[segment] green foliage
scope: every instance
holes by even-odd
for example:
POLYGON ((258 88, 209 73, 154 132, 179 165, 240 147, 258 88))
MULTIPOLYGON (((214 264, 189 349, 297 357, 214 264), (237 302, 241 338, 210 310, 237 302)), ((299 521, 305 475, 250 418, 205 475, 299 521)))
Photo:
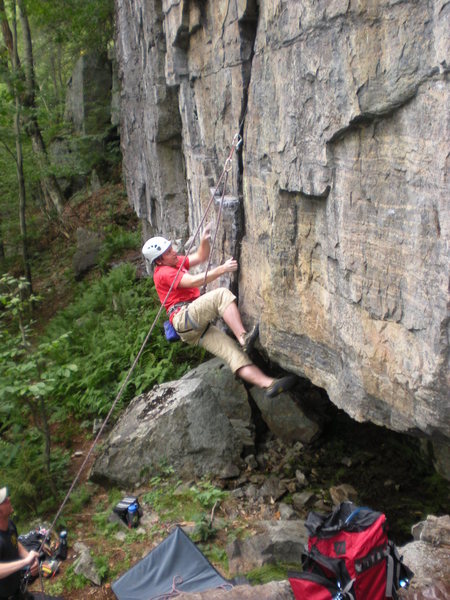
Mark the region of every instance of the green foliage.
POLYGON ((83 508, 90 502, 92 495, 92 486, 82 485, 76 488, 75 488, 70 497, 69 508, 72 513, 76 515, 81 513, 83 508))
POLYGON ((211 509, 217 503, 225 499, 228 495, 228 493, 220 489, 215 487, 212 483, 206 480, 207 481, 200 481, 195 487, 195 485, 190 488, 190 490, 194 498, 196 498, 202 507, 206 509, 211 509))
POLYGON ((209 544, 199 543, 198 546, 201 551, 208 559, 212 564, 220 566, 223 572, 228 572, 228 558, 226 550, 222 548, 215 544, 209 544))
POLYGON ((273 581, 286 580, 288 571, 301 569, 300 562, 296 564, 268 564, 253 570, 246 574, 246 576, 253 585, 262 585, 273 581))
POLYGON ((0 339, 2 343, 0 354, 0 427, 2 431, 2 442, 0 446, 1 463, 5 469, 4 477, 14 483, 14 497, 16 510, 26 513, 44 511, 53 506, 57 500, 55 490, 65 485, 68 456, 62 451, 54 452, 51 458, 46 451, 50 443, 48 428, 49 399, 53 395, 55 380, 69 378, 76 366, 68 364, 55 364, 50 354, 58 352, 64 342, 64 337, 39 344, 32 352, 30 339, 31 319, 31 305, 37 299, 27 294, 28 284, 23 278, 17 279, 7 274, 0 277, 0 304, 3 308, 0 318, 0 339))
MULTIPOLYGON (((0 426, 3 432, 0 455, 9 480, 22 482, 15 492, 16 508, 25 514, 50 509, 58 499, 50 489, 64 490, 66 485, 68 453, 53 451, 48 469, 44 464, 45 420, 64 422, 70 413, 84 418, 106 414, 139 350, 159 307, 151 279, 136 280, 134 267, 126 264, 115 269, 89 287, 85 284, 77 300, 53 319, 41 341, 31 346, 31 326, 29 305, 33 299, 20 300, 24 282, 4 275, 0 301, 3 308, 0 321, 0 426), (30 420, 35 420, 35 426, 30 426, 30 420)), ((122 406, 133 396, 163 381, 180 377, 203 354, 183 345, 168 345, 159 323, 147 344, 122 399, 122 406)), ((82 494, 74 499, 75 504, 85 502, 82 494)), ((207 496, 211 491, 201 490, 207 496)))
MULTIPOLYGON (((36 119, 51 163, 36 157, 30 137, 30 128, 22 127, 21 140, 27 203, 27 221, 28 237, 33 238, 36 231, 33 216, 40 215, 44 218, 51 217, 50 208, 44 204, 41 182, 48 173, 71 179, 77 175, 87 177, 93 168, 106 177, 119 162, 121 155, 117 140, 111 138, 108 126, 96 136, 75 135, 70 124, 65 122, 66 96, 70 79, 78 59, 83 55, 107 55, 112 49, 114 33, 114 0, 70 0, 47 2, 40 0, 26 0, 25 5, 30 27, 35 78, 34 101, 31 106, 21 105, 22 124, 26 124, 31 116, 36 119)), ((19 74, 13 72, 9 57, 4 46, 0 55, 0 195, 0 242, 4 243, 5 257, 0 255, 5 270, 14 267, 21 250, 21 237, 18 218, 18 191, 14 120, 16 112, 14 90, 22 91, 24 86, 23 69, 27 61, 22 38, 21 21, 17 19, 18 52, 22 68, 19 74)), ((109 105, 109 100, 106 96, 91 107, 89 114, 94 116, 99 105, 109 105)), ((11 21, 8 2, 6 12, 11 21)))
POLYGON ((191 537, 194 542, 205 542, 216 536, 217 530, 218 529, 214 528, 210 518, 206 514, 194 519, 196 525, 193 533, 191 537))
POLYGON ((216 534, 211 524, 211 510, 214 506, 227 497, 228 493, 216 488, 209 480, 202 480, 188 488, 170 474, 165 476, 160 474, 153 477, 150 481, 150 491, 143 496, 143 502, 149 504, 153 510, 168 519, 177 521, 184 520, 193 520, 196 524, 196 529, 193 536, 197 540, 205 541, 216 534))
MULTIPOLYGON (((58 354, 60 362, 66 365, 68 360, 78 368, 68 381, 59 380, 54 391, 54 397, 62 401, 58 404, 64 412, 68 410, 80 417, 105 415, 125 378, 132 363, 140 348, 159 309, 159 303, 150 277, 136 281, 134 266, 124 264, 89 286, 85 285, 77 300, 54 318, 47 330, 46 336, 48 340, 57 339, 67 331, 68 343, 58 354)), ((134 396, 150 388, 156 383, 178 378, 200 359, 202 354, 183 345, 169 346, 164 337, 161 324, 157 324, 122 398, 122 405, 134 396)))
POLYGON ((22 333, 22 341, 25 346, 28 341, 26 336, 31 320, 31 312, 33 304, 39 300, 36 296, 29 294, 29 283, 26 278, 22 277, 17 278, 5 272, 0 278, 0 306, 3 310, 0 314, 1 325, 3 331, 8 325, 12 325, 13 331, 22 333))
POLYGON ((133 232, 127 231, 113 226, 103 242, 99 258, 99 265, 102 270, 105 271, 107 266, 114 257, 121 255, 122 252, 129 249, 136 249, 140 244, 141 240, 139 231, 133 232))
POLYGON ((42 435, 34 428, 26 428, 17 426, 4 433, 0 445, 0 464, 2 464, 2 476, 4 483, 10 487, 18 523, 22 522, 32 515, 44 514, 55 509, 59 499, 53 496, 50 485, 50 477, 59 489, 65 489, 67 485, 67 469, 70 460, 68 454, 57 449, 52 452, 50 475, 43 466, 42 435))
POLYGON ((93 516, 92 520, 96 527, 96 536, 104 538, 111 538, 117 532, 120 527, 118 523, 114 522, 109 522, 109 516, 112 510, 106 510, 102 507, 101 511, 98 506, 96 512, 93 516))
POLYGON ((53 42, 53 46, 60 45, 67 49, 72 54, 78 54, 93 51, 104 50, 113 37, 113 27, 114 5, 113 0, 95 0, 88 2, 81 0, 66 0, 62 2, 42 2, 42 0, 28 0, 30 15, 36 25, 42 33, 44 38, 53 42))
POLYGON ((70 564, 63 574, 63 591, 68 592, 75 590, 79 590, 85 588, 89 583, 86 577, 82 575, 76 574, 74 570, 74 564, 70 564))
POLYGON ((101 554, 96 554, 93 558, 96 569, 101 581, 106 579, 109 573, 109 562, 107 557, 101 554))

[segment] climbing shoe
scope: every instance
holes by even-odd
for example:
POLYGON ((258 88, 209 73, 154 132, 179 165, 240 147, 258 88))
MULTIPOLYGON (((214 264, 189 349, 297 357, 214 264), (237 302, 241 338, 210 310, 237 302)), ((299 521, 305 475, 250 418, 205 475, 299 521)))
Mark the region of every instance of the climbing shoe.
POLYGON ((244 339, 244 345, 243 343, 242 348, 246 353, 250 353, 253 348, 256 341, 259 335, 259 324, 256 324, 251 330, 251 331, 245 334, 244 339))
POLYGON ((267 397, 272 398, 292 388, 296 383, 299 378, 295 375, 291 375, 278 379, 277 379, 267 388, 265 393, 267 397))

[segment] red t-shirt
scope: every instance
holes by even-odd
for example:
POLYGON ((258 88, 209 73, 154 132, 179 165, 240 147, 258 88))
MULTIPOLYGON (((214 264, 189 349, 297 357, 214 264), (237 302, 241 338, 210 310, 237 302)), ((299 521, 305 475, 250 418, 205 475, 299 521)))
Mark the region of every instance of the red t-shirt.
MULTIPOLYGON (((153 277, 156 289, 161 303, 163 303, 172 283, 176 277, 175 283, 165 303, 165 307, 167 311, 175 304, 194 300, 200 296, 200 292, 199 288, 178 288, 179 284, 184 274, 188 272, 189 266, 189 258, 186 258, 183 266, 177 275, 178 270, 185 256, 178 256, 177 267, 163 266, 156 266, 153 277)), ((172 321, 174 314, 169 318, 172 321)))

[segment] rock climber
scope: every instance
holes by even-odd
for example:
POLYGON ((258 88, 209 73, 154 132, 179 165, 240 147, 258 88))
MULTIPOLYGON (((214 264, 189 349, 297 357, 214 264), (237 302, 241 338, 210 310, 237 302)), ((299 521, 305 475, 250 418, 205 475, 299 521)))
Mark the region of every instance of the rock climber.
POLYGON ((34 596, 28 592, 21 592, 21 586, 23 570, 29 568, 32 576, 37 576, 39 567, 39 553, 33 550, 28 551, 19 543, 16 527, 10 518, 13 512, 8 490, 7 486, 0 488, 0 600, 18 600, 27 599, 31 600, 34 596))
POLYGON ((259 328, 257 324, 248 333, 244 327, 234 294, 226 288, 221 287, 201 295, 199 290, 202 286, 215 280, 225 273, 235 272, 238 268, 238 262, 232 257, 222 264, 208 271, 205 278, 205 273, 191 274, 188 270, 207 261, 210 250, 211 227, 209 224, 204 230, 197 250, 186 258, 176 253, 171 242, 163 237, 152 237, 143 245, 142 252, 145 258, 154 269, 153 278, 160 301, 165 304, 169 319, 182 341, 192 345, 198 344, 228 364, 231 370, 248 383, 265 389, 267 397, 273 397, 293 387, 298 379, 294 374, 278 379, 267 376, 253 363, 248 354, 251 350, 258 336, 259 328), (238 343, 212 323, 218 316, 222 318, 234 334, 238 343), (167 299, 167 294, 174 281, 174 284, 167 299), (185 258, 184 266, 179 269, 185 258))

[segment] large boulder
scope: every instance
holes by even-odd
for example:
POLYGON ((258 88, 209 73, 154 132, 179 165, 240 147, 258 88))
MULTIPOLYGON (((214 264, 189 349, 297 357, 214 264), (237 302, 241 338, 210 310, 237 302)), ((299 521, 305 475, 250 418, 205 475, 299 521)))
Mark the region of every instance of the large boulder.
POLYGON ((232 574, 245 573, 263 565, 282 563, 301 563, 301 556, 308 538, 308 534, 303 521, 299 520, 260 521, 257 525, 258 531, 243 540, 236 539, 228 545, 227 550, 229 569, 232 574))
POLYGON ((180 380, 157 386, 153 390, 134 399, 111 432, 103 447, 103 451, 94 464, 91 475, 92 479, 99 481, 108 481, 123 486, 136 486, 143 478, 159 471, 162 463, 170 464, 180 477, 204 476, 236 477, 245 464, 242 458, 243 450, 253 443, 250 421, 250 410, 244 386, 236 381, 230 371, 218 361, 211 366, 204 365, 180 380), (210 385, 207 380, 211 377, 221 383, 220 388, 210 385), (201 376, 207 369, 208 373, 206 379, 201 376))
POLYGON ((254 387, 251 392, 252 396, 261 412, 262 417, 269 428, 279 439, 286 443, 293 443, 298 442, 309 443, 320 434, 321 429, 318 423, 307 416, 299 404, 290 393, 283 393, 274 398, 268 398, 265 394, 264 390, 254 387))
POLYGON ((412 527, 414 541, 404 546, 400 551, 405 563, 414 573, 410 588, 402 593, 400 597, 409 600, 424 600, 428 599, 445 600, 450 597, 450 515, 436 517, 430 514, 426 520, 412 527))
POLYGON ((102 245, 102 236, 95 232, 82 227, 79 227, 76 232, 76 240, 77 238, 76 250, 73 257, 72 262, 75 278, 79 279, 91 268, 97 264, 102 245))
MULTIPOLYGON (((129 199, 143 220, 145 234, 157 231, 173 238, 187 238, 199 221, 240 124, 244 143, 233 159, 227 194, 238 201, 240 209, 220 232, 215 261, 240 253, 239 300, 245 319, 260 320, 261 346, 272 361, 325 389, 333 403, 361 422, 367 420, 400 431, 426 436, 439 444, 439 457, 446 456, 450 436, 448 342, 449 214, 447 175, 448 137, 448 37, 450 5, 442 0, 430 2, 380 0, 376 2, 261 0, 190 2, 186 0, 117 0, 117 55, 121 94, 121 141, 129 199)), ((448 461, 438 459, 437 464, 449 476, 448 461)))

